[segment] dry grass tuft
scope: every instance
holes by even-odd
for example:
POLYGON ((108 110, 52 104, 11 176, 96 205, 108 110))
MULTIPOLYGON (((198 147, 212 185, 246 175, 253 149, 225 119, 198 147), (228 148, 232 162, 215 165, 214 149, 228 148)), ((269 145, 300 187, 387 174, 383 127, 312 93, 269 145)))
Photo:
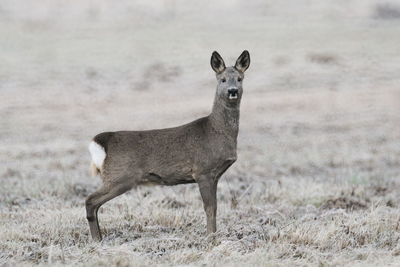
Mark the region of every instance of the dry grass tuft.
POLYGON ((400 6, 396 4, 390 3, 379 3, 378 5, 377 3, 374 9, 374 18, 379 19, 387 20, 400 19, 400 6))
POLYGON ((340 198, 331 199, 327 200, 322 206, 323 209, 342 209, 351 210, 366 209, 367 205, 359 200, 345 197, 338 197, 340 198))

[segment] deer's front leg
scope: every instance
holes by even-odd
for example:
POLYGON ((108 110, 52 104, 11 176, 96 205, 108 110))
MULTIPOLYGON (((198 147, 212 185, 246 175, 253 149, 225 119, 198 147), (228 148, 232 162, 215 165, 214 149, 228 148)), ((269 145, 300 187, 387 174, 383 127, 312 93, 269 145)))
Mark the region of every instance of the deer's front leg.
POLYGON ((217 188, 217 184, 218 182, 216 178, 216 180, 212 179, 212 176, 202 176, 198 181, 198 183, 201 195, 203 202, 206 215, 207 219, 207 234, 211 233, 216 232, 216 222, 217 202, 216 196, 217 188))

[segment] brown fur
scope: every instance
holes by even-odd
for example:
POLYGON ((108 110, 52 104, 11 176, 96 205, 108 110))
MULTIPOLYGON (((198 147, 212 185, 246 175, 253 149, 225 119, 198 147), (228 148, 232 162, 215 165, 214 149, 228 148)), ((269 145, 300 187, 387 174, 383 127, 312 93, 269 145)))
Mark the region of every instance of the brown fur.
MULTIPOLYGON (((210 115, 181 126, 172 128, 143 131, 123 131, 102 133, 94 137, 94 141, 103 147, 106 152, 106 157, 100 173, 103 180, 103 187, 88 197, 86 201, 87 216, 92 237, 97 240, 101 240, 101 235, 97 217, 97 212, 100 206, 111 199, 137 186, 151 183, 163 185, 173 185, 189 183, 198 183, 207 217, 207 233, 216 232, 216 212, 217 208, 216 197, 217 184, 220 177, 237 159, 236 149, 239 126, 239 111, 242 92, 242 81, 244 74, 250 63, 250 58, 248 52, 244 51, 237 61, 235 66, 226 68, 221 56, 216 52, 212 53, 211 66, 216 71, 218 84, 213 109, 210 115), (231 95, 234 91, 235 98, 231 95)), ((100 171, 96 168, 95 172, 100 171)))

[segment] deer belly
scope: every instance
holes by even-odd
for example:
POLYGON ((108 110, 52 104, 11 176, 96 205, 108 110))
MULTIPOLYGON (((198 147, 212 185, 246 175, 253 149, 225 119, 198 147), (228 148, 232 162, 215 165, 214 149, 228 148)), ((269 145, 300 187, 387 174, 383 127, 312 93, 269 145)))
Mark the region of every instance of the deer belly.
POLYGON ((170 170, 154 171, 148 172, 145 178, 146 183, 147 182, 164 185, 173 185, 190 183, 194 183, 195 181, 192 174, 192 169, 190 168, 176 168, 178 169, 170 170))

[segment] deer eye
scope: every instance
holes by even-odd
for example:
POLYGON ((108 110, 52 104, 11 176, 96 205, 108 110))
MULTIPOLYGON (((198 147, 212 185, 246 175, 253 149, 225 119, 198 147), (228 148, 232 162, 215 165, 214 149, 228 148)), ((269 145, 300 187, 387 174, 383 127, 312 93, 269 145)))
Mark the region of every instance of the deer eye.
POLYGON ((222 78, 223 79, 221 80, 224 84, 226 82, 226 78, 222 78))
POLYGON ((237 80, 238 82, 242 81, 242 78, 240 77, 239 76, 237 80))

